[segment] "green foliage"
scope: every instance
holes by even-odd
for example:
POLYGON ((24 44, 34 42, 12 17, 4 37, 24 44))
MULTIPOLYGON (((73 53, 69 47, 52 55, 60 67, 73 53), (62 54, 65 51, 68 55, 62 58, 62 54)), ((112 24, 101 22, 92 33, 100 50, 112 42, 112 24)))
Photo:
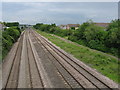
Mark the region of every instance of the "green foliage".
POLYGON ((71 29, 75 30, 75 27, 71 27, 71 29))
POLYGON ((85 23, 84 23, 77 29, 79 30, 75 30, 77 31, 72 35, 78 38, 77 39, 77 40, 84 39, 84 32, 86 28, 87 27, 91 24, 87 22, 85 23))
POLYGON ((4 22, 4 25, 8 27, 18 26, 17 27, 19 26, 19 22, 4 22))
POLYGON ((2 59, 4 59, 4 58, 7 54, 8 52, 11 48, 14 42, 16 42, 19 36, 20 36, 20 32, 18 28, 16 27, 11 27, 2 32, 2 59))
MULTIPOLYGON (((86 22, 81 25, 78 29, 79 30, 65 30, 61 29, 58 27, 54 26, 50 26, 51 27, 46 29, 48 30, 41 30, 41 26, 35 25, 40 31, 37 31, 41 34, 47 38, 55 44, 66 51, 67 52, 71 54, 82 61, 94 68, 100 72, 104 75, 110 78, 115 81, 120 83, 120 82, 118 79, 119 74, 118 70, 118 66, 120 63, 120 61, 116 60, 119 58, 114 58, 113 56, 109 55, 107 55, 104 53, 96 51, 97 50, 105 52, 109 53, 116 56, 120 57, 118 49, 119 49, 120 43, 120 33, 119 28, 120 30, 120 24, 118 25, 120 22, 119 20, 113 20, 109 26, 108 25, 106 32, 104 28, 97 26, 91 21, 86 22), (65 42, 66 41, 60 40, 60 39, 49 34, 47 34, 50 33, 55 34, 59 36, 66 37, 68 37, 69 40, 76 42, 79 44, 83 45, 85 45, 83 46, 78 46, 74 44, 65 42), (89 47, 93 49, 97 49, 95 50, 93 50, 86 48, 89 47), (45 31, 45 32, 41 32, 41 31, 45 31), (48 33, 44 33, 47 32, 49 32, 48 33), (86 47, 83 47, 86 46, 88 46, 86 47)), ((47 28, 49 25, 46 25, 47 28)))
POLYGON ((113 28, 118 28, 119 27, 120 29, 120 20, 119 20, 115 19, 117 20, 112 20, 109 26, 107 27, 107 31, 108 31, 113 28))
POLYGON ((118 20, 113 20, 107 28, 106 31, 104 27, 96 26, 94 22, 91 20, 88 21, 79 26, 80 27, 76 30, 73 29, 75 28, 73 28, 69 30, 63 29, 61 29, 54 24, 49 25, 45 24, 39 24, 39 23, 34 26, 34 28, 39 29, 39 30, 54 34, 62 37, 68 37, 69 40, 76 42, 79 44, 81 44, 89 47, 93 49, 99 50, 104 52, 114 54, 112 55, 119 56, 120 58, 120 56, 117 50, 119 48, 120 44, 120 33, 119 28, 120 30, 120 25, 117 24, 120 24, 120 21, 118 20))
POLYGON ((38 23, 32 27, 35 27, 33 28, 39 29, 41 25, 44 25, 42 23, 38 23))
POLYGON ((55 34, 59 36, 63 36, 61 37, 67 36, 72 34, 72 30, 69 30, 61 29, 54 24, 49 25, 47 24, 39 24, 39 23, 33 26, 33 27, 42 31, 44 31, 50 33, 55 34))
POLYGON ((8 35, 9 35, 14 38, 14 43, 16 41, 20 34, 20 33, 17 29, 13 28, 8 28, 6 31, 8 35))
POLYGON ((89 25, 91 26, 88 26, 85 30, 83 34, 83 36, 86 40, 87 41, 94 40, 98 40, 102 41, 103 38, 101 38, 105 36, 104 35, 103 33, 105 32, 101 29, 102 28, 94 25, 89 25))
MULTIPOLYGON (((118 66, 120 63, 120 61, 117 60, 117 58, 115 58, 109 55, 106 55, 105 53, 90 49, 90 48, 83 46, 79 45, 81 46, 75 45, 77 44, 67 42, 63 40, 62 40, 59 38, 47 33, 39 31, 36 31, 47 38, 56 45, 61 48, 67 52, 71 54, 75 57, 79 59, 81 61, 82 61, 93 68, 94 68, 98 71, 104 75, 117 82, 120 83, 119 79, 118 81, 119 74, 118 70, 118 66)), ((96 45, 93 43, 97 43, 99 42, 95 42, 94 40, 90 42, 94 44, 91 46, 96 45)))
POLYGON ((119 20, 114 20, 116 21, 112 21, 112 22, 109 26, 107 30, 108 32, 106 40, 106 45, 109 47, 113 47, 118 48, 120 45, 120 32, 119 28, 120 30, 120 25, 118 25, 120 22, 119 20))
POLYGON ((118 20, 113 20, 109 26, 108 26, 106 31, 105 32, 104 28, 97 26, 91 21, 86 22, 81 25, 78 30, 77 30, 70 36, 67 38, 70 40, 78 43, 89 47, 95 49, 105 52, 110 53, 116 56, 120 57, 118 50, 120 45, 120 32, 119 30, 120 26, 117 24, 120 23, 120 21, 118 20))
POLYGON ((120 59, 120 53, 118 51, 120 50, 119 45, 120 47, 120 20, 113 20, 109 26, 108 25, 107 32, 108 32, 106 37, 105 44, 106 46, 110 48, 110 53, 111 53, 118 56, 120 59))
POLYGON ((76 34, 72 35, 71 34, 68 38, 68 40, 75 41, 73 42, 77 41, 78 38, 74 35, 76 34))
POLYGON ((105 52, 106 51, 106 47, 105 46, 101 41, 97 40, 92 40, 88 42, 88 46, 93 49, 95 49, 105 52))

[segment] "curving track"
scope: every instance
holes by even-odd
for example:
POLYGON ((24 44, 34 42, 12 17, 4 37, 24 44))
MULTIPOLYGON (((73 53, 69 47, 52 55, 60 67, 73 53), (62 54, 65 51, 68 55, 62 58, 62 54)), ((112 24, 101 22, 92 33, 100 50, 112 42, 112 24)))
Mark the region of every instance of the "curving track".
POLYGON ((3 81, 2 85, 4 89, 7 88, 64 88, 73 89, 77 88, 84 89, 102 89, 104 88, 108 90, 117 89, 118 87, 118 85, 111 80, 92 69, 80 61, 70 55, 62 50, 58 47, 53 44, 45 38, 37 33, 33 30, 32 29, 28 29, 24 32, 22 33, 18 41, 19 42, 16 42, 6 58, 4 60, 2 69, 3 71, 2 75, 3 81))

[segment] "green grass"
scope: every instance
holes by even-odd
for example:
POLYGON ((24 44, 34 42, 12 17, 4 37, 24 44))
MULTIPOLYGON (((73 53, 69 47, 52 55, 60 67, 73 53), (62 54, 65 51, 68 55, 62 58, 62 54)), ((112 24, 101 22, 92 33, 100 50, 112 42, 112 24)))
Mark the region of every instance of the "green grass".
POLYGON ((53 43, 62 49, 71 54, 75 57, 81 61, 85 63, 91 67, 95 69, 99 72, 108 77, 114 81, 118 83, 120 83, 120 81, 118 79, 119 74, 118 69, 118 62, 120 65, 120 61, 119 61, 116 59, 110 56, 104 55, 104 53, 102 54, 98 52, 96 52, 89 48, 84 46, 78 46, 75 44, 66 42, 50 34, 44 32, 38 31, 36 31, 45 37, 53 43))

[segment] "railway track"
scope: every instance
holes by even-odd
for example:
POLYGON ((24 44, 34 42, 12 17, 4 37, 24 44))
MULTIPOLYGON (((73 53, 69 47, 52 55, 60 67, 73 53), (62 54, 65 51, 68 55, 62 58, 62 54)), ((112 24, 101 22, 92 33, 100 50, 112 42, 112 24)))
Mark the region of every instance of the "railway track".
POLYGON ((25 32, 23 32, 18 41, 11 50, 8 55, 5 59, 3 63, 3 68, 2 66, 3 72, 3 87, 4 89, 9 88, 67 88, 71 90, 76 88, 85 89, 97 89, 99 90, 104 88, 108 90, 117 89, 118 87, 118 85, 111 80, 92 69, 80 61, 70 55, 62 50, 58 47, 53 44, 45 38, 34 31, 35 30, 29 29, 31 30, 25 30, 25 32))

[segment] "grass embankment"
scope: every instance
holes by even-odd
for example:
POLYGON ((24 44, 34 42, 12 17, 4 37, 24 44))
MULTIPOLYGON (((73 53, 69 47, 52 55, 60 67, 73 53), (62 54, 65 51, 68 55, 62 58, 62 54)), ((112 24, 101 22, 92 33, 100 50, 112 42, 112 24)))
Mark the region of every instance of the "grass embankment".
POLYGON ((53 43, 62 49, 71 54, 78 59, 85 63, 91 67, 95 69, 99 72, 108 77, 114 81, 118 83, 120 83, 119 79, 118 81, 119 77, 118 68, 118 62, 120 65, 120 61, 119 61, 116 59, 110 56, 104 55, 104 53, 102 54, 98 52, 96 52, 93 50, 87 47, 83 46, 79 46, 73 43, 69 43, 64 41, 60 39, 59 38, 47 33, 39 31, 36 31, 45 37, 53 43))

